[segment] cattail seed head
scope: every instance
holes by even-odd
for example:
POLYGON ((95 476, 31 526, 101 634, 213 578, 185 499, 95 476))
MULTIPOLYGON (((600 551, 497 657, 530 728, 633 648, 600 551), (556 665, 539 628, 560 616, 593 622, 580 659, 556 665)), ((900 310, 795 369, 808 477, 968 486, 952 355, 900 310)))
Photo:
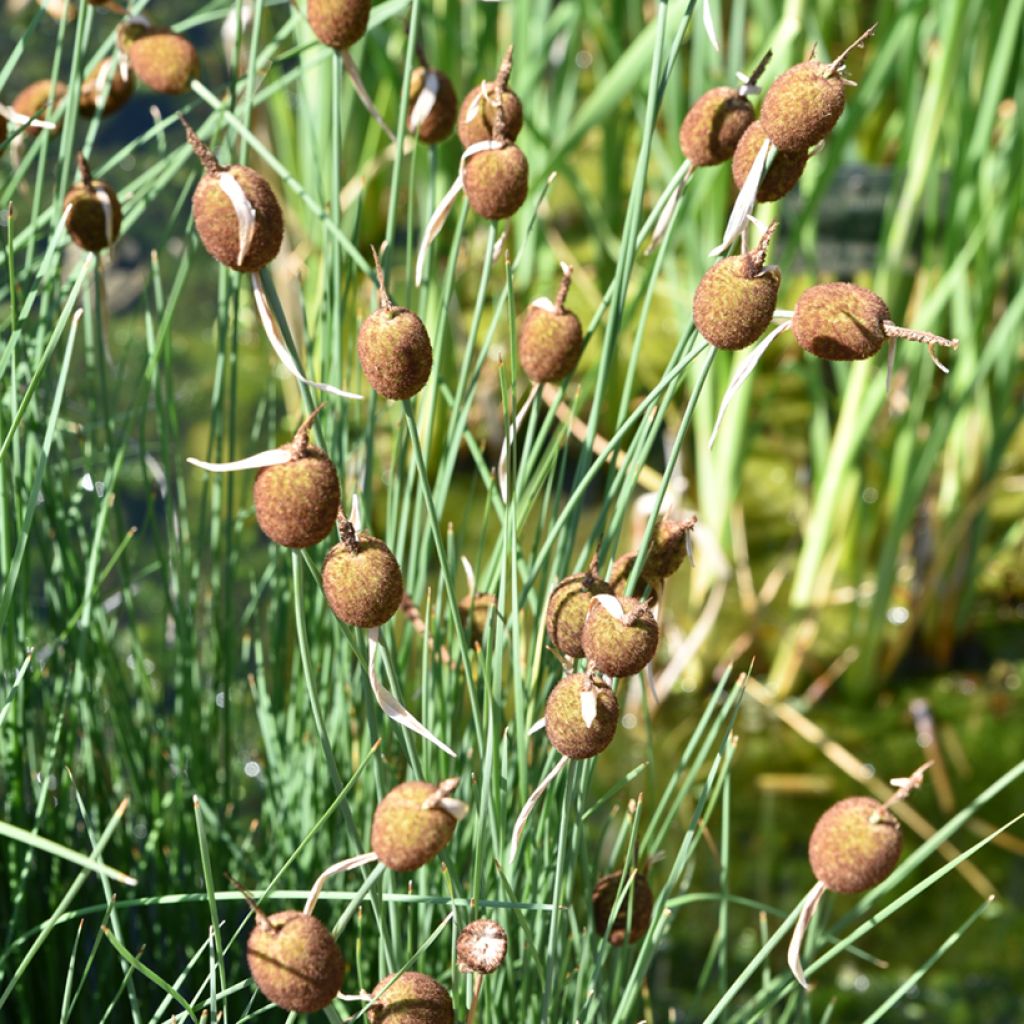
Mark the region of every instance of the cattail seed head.
POLYGON ((365 532, 358 534, 341 512, 338 517, 340 541, 328 552, 323 565, 321 578, 324 595, 334 615, 342 622, 360 628, 372 628, 382 625, 392 617, 400 606, 404 593, 404 581, 400 567, 389 547, 381 540, 365 532))
MULTIPOLYGON (((52 82, 53 97, 50 101, 51 79, 42 79, 28 85, 15 96, 11 104, 13 110, 25 117, 52 120, 49 114, 64 98, 67 92, 67 85, 60 81, 52 82)), ((22 129, 27 137, 37 136, 42 129, 32 125, 27 125, 22 129)), ((56 121, 58 130, 60 123, 56 121)))
POLYGON ((191 81, 199 75, 198 53, 192 43, 182 35, 161 27, 152 27, 144 30, 127 45, 126 51, 131 68, 140 81, 155 91, 166 94, 180 94, 188 91, 191 81))
POLYGON ((545 728, 549 740, 558 752, 574 760, 580 760, 595 757, 611 743, 617 728, 619 708, 615 695, 610 687, 583 672, 565 676, 551 691, 545 707, 545 728), (596 705, 596 714, 589 726, 583 717, 582 702, 584 693, 591 693, 596 705))
POLYGON ((584 341, 582 327, 577 316, 564 306, 571 279, 572 267, 565 264, 563 280, 556 301, 539 300, 531 304, 520 319, 517 335, 518 358, 525 374, 534 383, 558 382, 574 370, 582 352, 584 341))
POLYGON ((312 546, 325 538, 333 528, 340 498, 340 489, 335 466, 323 450, 308 442, 308 429, 315 412, 300 428, 291 442, 281 447, 293 456, 287 463, 263 467, 254 480, 253 497, 256 519, 262 531, 271 540, 288 548, 303 548, 312 546))
POLYGON ((546 615, 546 627, 549 638, 558 651, 569 658, 580 658, 584 656, 582 641, 583 626, 593 597, 598 594, 610 594, 613 588, 598 576, 593 567, 585 572, 573 574, 563 579, 554 587, 549 598, 546 615))
POLYGON ((82 180, 74 185, 64 196, 64 208, 70 207, 67 217, 67 229, 73 240, 80 248, 92 252, 97 252, 112 245, 119 235, 122 216, 121 206, 113 189, 104 180, 92 178, 86 160, 79 154, 78 159, 82 180))
POLYGON ((654 658, 659 642, 659 630, 656 620, 649 610, 648 603, 632 597, 625 596, 618 599, 624 612, 621 620, 606 609, 599 598, 592 599, 582 632, 582 644, 586 658, 593 669, 616 678, 626 677, 640 672, 654 658))
POLYGON ((503 137, 510 142, 515 141, 521 130, 523 122, 523 111, 521 102, 517 94, 507 88, 512 68, 512 47, 505 54, 496 79, 474 87, 465 97, 459 111, 457 126, 459 139, 465 149, 475 143, 497 138, 499 122, 503 119, 503 137))
POLYGON ((815 60, 810 60, 790 68, 777 78, 767 90, 762 103, 760 117, 765 134, 783 152, 805 151, 825 138, 839 119, 845 106, 845 87, 840 74, 830 71, 831 65, 815 60))
POLYGON ((891 317, 885 302, 871 291, 849 283, 837 282, 813 286, 802 293, 794 310, 792 328, 798 344, 808 352, 823 359, 834 361, 845 361, 866 359, 878 352, 886 338, 884 324, 891 317))
POLYGON ((454 1010, 451 998, 447 990, 434 979, 422 973, 407 971, 392 982, 394 975, 389 975, 380 981, 371 994, 372 1001, 367 1016, 371 1024, 454 1024, 454 1010))
POLYGON ((468 202, 475 212, 487 219, 496 221, 509 217, 518 211, 525 201, 528 191, 529 169, 526 157, 518 147, 508 142, 503 148, 476 153, 466 161, 463 172, 463 186, 468 202))
POLYGON ((285 1010, 300 1013, 315 1013, 327 1006, 339 992, 346 967, 341 953, 329 929, 318 918, 293 910, 285 910, 260 919, 250 934, 247 943, 247 960, 250 972, 257 986, 266 998, 285 1010))
POLYGON ((131 97, 134 87, 134 81, 129 68, 124 68, 116 56, 102 60, 82 83, 79 96, 79 113, 89 118, 99 109, 101 116, 107 117, 123 107, 131 97), (110 80, 109 92, 104 104, 101 100, 110 80))
MULTIPOLYGON (((695 515, 682 520, 671 520, 665 517, 659 517, 648 548, 648 552, 639 578, 641 583, 655 588, 665 579, 677 572, 688 556, 687 542, 697 522, 695 515)), ((636 559, 636 551, 622 555, 616 559, 611 568, 608 581, 614 593, 623 596, 636 559)))
POLYGON ((507 953, 508 937, 503 927, 495 921, 484 918, 471 921, 460 933, 456 941, 456 957, 459 970, 464 973, 491 974, 504 962, 507 953))
POLYGON ((680 127, 679 144, 682 152, 694 167, 715 165, 731 158, 743 133, 755 119, 754 108, 747 98, 731 87, 721 86, 705 92, 688 111, 680 127))
POLYGON ((310 25, 315 35, 326 45, 336 50, 343 50, 350 47, 361 38, 367 31, 372 0, 308 0, 307 14, 310 25))
POLYGON ((385 866, 396 871, 412 871, 424 865, 443 850, 452 839, 457 820, 441 806, 430 806, 440 788, 434 784, 423 781, 407 781, 393 788, 379 803, 374 813, 371 831, 371 849, 385 866))
POLYGON ((694 324, 705 339, 718 348, 733 350, 742 349, 754 343, 771 323, 776 305, 781 276, 778 266, 765 266, 767 248, 773 228, 769 228, 756 250, 720 260, 706 271, 696 289, 693 305, 694 324))
POLYGON ((607 932, 609 941, 616 946, 633 943, 641 940, 650 927, 654 900, 652 891, 646 877, 639 873, 634 876, 631 889, 624 894, 618 912, 612 921, 611 916, 621 884, 622 872, 617 871, 599 878, 592 895, 592 903, 596 932, 602 936, 607 932))
POLYGON ((816 878, 829 890, 838 893, 860 893, 872 888, 888 877, 898 863, 901 845, 901 835, 898 820, 877 801, 866 797, 851 797, 834 804, 820 817, 811 834, 808 853, 812 870, 816 878))
POLYGON ((471 645, 482 642, 485 630, 492 613, 497 614, 497 599, 495 595, 486 593, 477 593, 472 595, 468 595, 459 601, 459 610, 463 628, 471 645))
MULTIPOLYGON (((773 154, 769 160, 764 177, 759 186, 756 198, 760 202, 774 201, 783 197, 797 184, 810 154, 806 151, 779 151, 773 154)), ((732 176, 737 188, 741 188, 766 137, 760 121, 754 121, 742 135, 734 153, 731 166, 732 176)))
POLYGON ((407 128, 410 133, 417 134, 421 141, 431 145, 440 143, 450 136, 455 127, 457 112, 457 98, 450 78, 444 72, 422 65, 413 70, 410 81, 407 128), (420 96, 429 85, 436 94, 435 102, 426 117, 417 125, 412 124, 412 113, 420 96))

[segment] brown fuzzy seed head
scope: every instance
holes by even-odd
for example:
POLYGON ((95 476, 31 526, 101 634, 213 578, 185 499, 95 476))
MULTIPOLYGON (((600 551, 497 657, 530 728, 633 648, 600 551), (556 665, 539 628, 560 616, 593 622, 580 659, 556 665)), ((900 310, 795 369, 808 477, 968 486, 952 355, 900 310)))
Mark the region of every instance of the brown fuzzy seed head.
POLYGON ((477 153, 466 162, 463 174, 465 192, 470 205, 478 214, 490 220, 499 220, 509 217, 519 210, 527 196, 529 171, 526 157, 519 148, 513 145, 508 145, 500 149, 477 153))
POLYGON ((346 967, 342 954, 329 929, 316 918, 294 910, 286 910, 269 915, 269 927, 257 925, 250 933, 247 944, 247 961, 253 980, 266 998, 285 1010, 301 1013, 315 1013, 327 1006, 340 990, 346 967))
POLYGON ((335 467, 324 451, 314 446, 310 446, 288 463, 262 468, 254 479, 253 496, 256 519, 262 531, 271 540, 288 548, 307 548, 324 539, 334 527, 340 496, 339 483, 335 467))
POLYGON ((598 934, 602 936, 608 931, 608 939, 614 946, 636 942, 643 938, 650 926, 654 900, 652 891, 646 877, 639 873, 635 875, 630 890, 624 893, 618 912, 612 922, 611 915, 621 884, 622 872, 618 871, 599 878, 592 895, 592 903, 595 925, 598 934), (627 924, 629 928, 627 939, 627 924))
POLYGON ((379 982, 371 994, 373 1001, 367 1015, 371 1024, 454 1024, 454 1010, 451 998, 447 990, 434 979, 424 974, 410 971, 403 974, 390 985, 393 975, 389 975, 379 982))
POLYGON ((721 86, 705 92, 689 110, 680 127, 679 142, 681 150, 694 167, 715 165, 723 162, 732 156, 741 137, 746 129, 755 119, 754 109, 749 100, 732 87, 721 86))
POLYGON ((845 88, 839 74, 824 76, 830 65, 814 60, 810 60, 790 68, 776 79, 766 91, 761 107, 760 118, 765 133, 780 150, 787 152, 803 152, 824 139, 838 120, 845 106, 845 88))
POLYGON ((393 788, 379 803, 374 813, 371 831, 371 848, 385 866, 396 871, 413 871, 427 863, 443 850, 452 839, 457 820, 440 807, 424 809, 423 803, 435 793, 437 788, 434 784, 423 781, 407 781, 393 788))
POLYGON ((456 957, 459 969, 462 973, 491 974, 504 962, 507 953, 508 937, 501 925, 490 919, 482 918, 470 922, 460 933, 456 942, 456 957))
POLYGON ((93 178, 89 183, 81 182, 73 186, 64 197, 64 207, 71 206, 67 222, 68 231, 75 243, 81 248, 91 252, 97 252, 110 246, 119 236, 122 217, 121 207, 115 193, 106 182, 93 178), (111 212, 111 238, 107 237, 106 217, 103 204, 96 194, 102 189, 109 201, 111 212))
MULTIPOLYGON (((468 148, 472 144, 494 138, 498 108, 494 82, 487 82, 487 94, 495 103, 483 98, 476 102, 481 90, 479 85, 473 88, 465 97, 459 110, 457 125, 458 136, 464 148, 468 148), (470 110, 475 106, 474 116, 467 120, 470 110)), ((501 103, 503 108, 505 121, 505 138, 510 142, 514 142, 522 129, 523 121, 523 111, 521 102, 516 93, 506 89, 502 92, 501 103)))
POLYGON ((83 116, 90 117, 99 109, 102 117, 107 117, 123 107, 133 94, 134 82, 130 70, 126 68, 122 71, 120 61, 114 56, 100 62, 82 83, 79 98, 79 111, 83 116), (110 84, 106 102, 99 106, 109 79, 110 84))
POLYGON ((347 49, 366 34, 371 6, 371 0, 309 0, 307 12, 310 25, 315 35, 325 44, 337 50, 347 49))
POLYGON ((197 52, 191 42, 183 36, 165 29, 154 28, 140 36, 128 46, 127 53, 131 68, 143 83, 155 91, 166 94, 180 94, 188 91, 192 79, 199 75, 199 64, 197 52))
MULTIPOLYGON (((44 79, 31 83, 15 96, 11 104, 12 109, 23 116, 51 120, 49 113, 66 96, 67 86, 61 81, 53 82, 53 101, 49 101, 52 80, 44 79)), ((37 135, 42 129, 26 125, 22 130, 29 137, 37 135)))
POLYGON ((572 574, 559 582, 552 591, 548 603, 546 617, 546 627, 549 638, 558 651, 570 658, 580 658, 584 656, 582 641, 583 625, 593 597, 598 594, 610 594, 612 590, 608 583, 589 572, 572 574))
POLYGON ((482 641, 486 627, 493 610, 497 608, 497 599, 495 595, 484 593, 479 593, 472 596, 467 596, 460 600, 459 607, 463 628, 470 643, 478 643, 482 641))
POLYGON ((836 282, 813 286, 802 293, 796 305, 792 322, 793 333, 802 348, 820 358, 833 361, 849 361, 869 358, 879 351, 885 339, 884 322, 890 319, 890 312, 883 300, 871 291, 849 283, 836 282))
POLYGON ((425 326, 416 314, 405 308, 394 306, 380 308, 364 320, 360 328, 357 343, 359 361, 368 380, 375 391, 386 399, 399 400, 411 398, 421 390, 429 378, 432 366, 432 348, 425 326))
POLYGON ((234 207, 215 176, 207 173, 202 176, 193 194, 192 207, 197 232, 204 247, 217 261, 236 271, 252 272, 260 269, 277 256, 283 239, 283 214, 277 199, 267 181, 250 167, 232 165, 224 169, 238 182, 255 215, 255 230, 244 260, 239 264, 239 221, 234 207))
POLYGON ((617 678, 625 677, 638 673, 654 658, 659 643, 659 630, 656 620, 645 605, 637 598, 621 596, 620 601, 625 613, 625 621, 620 621, 604 608, 596 598, 592 600, 583 628, 582 645, 589 664, 598 671, 617 678))
POLYGON ((892 872, 899 860, 901 844, 900 826, 896 818, 877 801, 866 797, 851 797, 834 804, 818 820, 811 835, 808 854, 811 867, 816 878, 830 891, 840 893, 861 893, 879 884, 892 872))
MULTIPOLYGON (((785 152, 780 151, 773 154, 769 160, 767 170, 757 192, 757 201, 762 202, 774 201, 784 196, 797 184, 805 166, 809 155, 806 151, 785 152)), ((766 137, 759 121, 755 121, 747 128, 736 147, 731 166, 732 176, 737 188, 741 188, 766 137)))
POLYGON ((616 732, 619 714, 618 702, 611 688, 581 672, 564 677, 553 689, 547 700, 545 711, 545 727, 548 738, 557 751, 567 757, 577 760, 595 757, 610 744, 616 732), (590 690, 596 698, 596 717, 588 728, 582 717, 581 696, 585 690, 590 690))
POLYGON ((372 628, 382 625, 394 615, 401 603, 404 593, 404 581, 400 566, 388 546, 381 540, 366 533, 360 533, 351 544, 343 540, 330 549, 324 561, 321 578, 324 595, 332 611, 340 621, 359 628, 372 628))
POLYGON ((420 66, 413 70, 410 81, 409 110, 410 117, 417 100, 427 83, 428 75, 434 76, 436 97, 433 107, 417 128, 414 129, 411 123, 407 123, 408 132, 417 134, 420 140, 428 144, 437 144, 447 139, 455 128, 457 100, 452 82, 447 75, 437 69, 420 66))
POLYGON ((721 259, 706 271, 699 283, 694 296, 693 309, 694 324, 705 339, 717 348, 733 350, 742 349, 754 343, 770 324, 774 313, 781 279, 779 267, 769 266, 758 269, 751 268, 747 253, 721 259))
POLYGON ((519 360, 525 374, 534 383, 559 382, 575 369, 583 348, 583 333, 579 318, 569 310, 551 311, 537 305, 530 305, 520 319, 517 339, 519 360))

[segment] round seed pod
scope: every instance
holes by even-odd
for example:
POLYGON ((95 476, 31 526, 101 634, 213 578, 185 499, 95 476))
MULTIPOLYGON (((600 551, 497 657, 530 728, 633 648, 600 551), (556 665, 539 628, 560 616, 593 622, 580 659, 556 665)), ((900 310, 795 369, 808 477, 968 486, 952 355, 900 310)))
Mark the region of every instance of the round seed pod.
POLYGON ((437 144, 447 139, 455 128, 457 100, 452 82, 447 75, 436 69, 421 65, 413 70, 410 82, 409 111, 407 126, 409 132, 416 135, 426 144, 437 144), (435 95, 434 104, 419 123, 414 123, 414 115, 418 101, 426 89, 435 95))
POLYGON ((620 678, 639 673, 654 657, 659 643, 659 629, 647 603, 631 597, 619 598, 625 614, 621 621, 604 607, 599 598, 592 599, 582 632, 582 647, 591 667, 609 676, 620 678))
POLYGON ((371 1024, 454 1024, 454 1010, 451 998, 447 990, 434 979, 424 974, 410 971, 404 973, 392 982, 396 975, 389 975, 379 982, 371 994, 372 1002, 368 1011, 368 1018, 371 1024))
POLYGON ((192 43, 183 36, 164 28, 153 27, 146 30, 131 42, 127 49, 129 64, 139 80, 155 91, 166 94, 180 94, 188 91, 191 81, 199 75, 198 53, 192 43))
POLYGON ((683 120, 679 133, 679 146, 694 167, 718 165, 732 157, 740 138, 756 117, 752 103, 735 88, 720 86, 705 92, 690 109, 683 120))
POLYGON ((582 328, 578 317, 564 306, 571 281, 572 267, 563 263, 563 279, 554 303, 544 299, 532 302, 520 320, 517 336, 518 358, 526 375, 533 383, 558 382, 574 370, 582 352, 584 341, 582 328))
POLYGON ((519 148, 507 142, 502 148, 476 153, 466 161, 463 172, 463 187, 469 203, 473 210, 487 219, 495 221, 509 217, 518 211, 525 201, 528 190, 529 169, 527 159, 519 148))
POLYGON ((81 182, 75 184, 64 196, 64 208, 70 207, 67 217, 67 229, 73 240, 80 248, 92 252, 97 252, 112 245, 119 235, 122 216, 121 208, 115 192, 105 181, 92 178, 87 163, 82 155, 78 153, 78 162, 82 178, 81 182))
POLYGON ((404 582, 402 572, 392 552, 383 541, 364 532, 357 535, 351 523, 339 512, 338 519, 339 542, 328 552, 323 565, 321 578, 324 595, 333 613, 340 621, 359 628, 372 628, 382 625, 394 615, 401 603, 404 593, 404 582))
POLYGON ((884 301, 871 291, 849 283, 838 282, 813 286, 801 294, 794 311, 792 329, 798 343, 803 349, 820 358, 833 361, 848 361, 868 358, 878 352, 886 338, 884 323, 890 320, 890 312, 884 301))
POLYGON ((495 595, 484 593, 470 594, 459 601, 459 608, 463 628, 471 644, 482 642, 487 623, 493 609, 497 609, 497 599, 495 595))
POLYGON ((335 466, 323 450, 311 444, 308 438, 309 427, 318 409, 302 425, 291 442, 281 447, 292 455, 290 462, 261 468, 254 481, 253 494, 255 516, 262 531, 270 540, 289 548, 303 548, 312 546, 325 538, 334 526, 340 498, 340 489, 335 466))
POLYGON ((877 801, 866 797, 851 797, 834 804, 819 818, 810 837, 808 854, 811 867, 816 878, 829 890, 838 893, 861 893, 881 883, 892 871, 900 859, 901 835, 898 820, 877 801))
MULTIPOLYGON (((65 83, 58 81, 52 82, 53 98, 50 102, 51 80, 43 79, 32 83, 16 95, 11 104, 13 110, 25 117, 52 120, 48 115, 65 97, 67 90, 65 83)), ((23 130, 26 136, 37 136, 43 129, 27 124, 23 130)))
POLYGON ((225 167, 219 164, 211 152, 182 118, 188 140, 203 166, 204 172, 193 194, 192 209, 197 232, 204 247, 215 260, 239 272, 256 272, 276 257, 282 243, 284 227, 282 210, 272 189, 265 179, 251 168, 236 163, 225 167), (246 200, 253 219, 253 226, 244 247, 240 240, 240 220, 234 204, 221 182, 222 176, 228 176, 234 180, 246 200))
POLYGON ((315 35, 325 44, 337 50, 348 49, 367 32, 371 4, 371 0, 309 0, 307 10, 308 20, 315 35))
POLYGON ((463 973, 474 973, 483 975, 493 973, 504 961, 507 953, 508 937, 501 925, 490 919, 482 918, 470 922, 460 933, 456 942, 456 957, 459 970, 463 973))
POLYGON ((496 79, 475 87, 464 98, 459 111, 457 128, 460 141, 465 149, 473 144, 497 137, 498 112, 504 112, 504 137, 511 142, 517 138, 522 128, 523 116, 522 104, 517 94, 506 87, 511 74, 513 49, 509 47, 505 54, 496 79))
POLYGON ((133 92, 134 84, 130 70, 122 67, 117 57, 109 57, 100 62, 82 83, 79 98, 79 111, 82 116, 91 117, 99 109, 102 117, 107 117, 123 107, 129 100, 133 92), (107 87, 107 80, 110 80, 110 89, 105 103, 102 103, 103 94, 107 87))
MULTIPOLYGON (((774 201, 783 197, 797 184, 810 154, 805 151, 778 151, 770 158, 764 177, 758 189, 756 200, 762 202, 774 201)), ((731 166, 732 176, 737 188, 741 188, 766 137, 760 121, 754 121, 745 131, 734 152, 731 166)))
POLYGON ((434 784, 423 781, 407 781, 393 788, 379 803, 374 813, 371 830, 371 848, 385 866, 396 871, 412 871, 424 865, 442 851, 452 838, 457 820, 440 806, 424 807, 443 790, 434 784))
POLYGON ((327 1006, 339 992, 346 967, 342 954, 329 929, 318 918, 293 910, 284 910, 260 920, 248 937, 246 956, 250 972, 257 986, 266 998, 288 1012, 315 1013, 327 1006))
MULTIPOLYGON (((671 520, 659 516, 639 578, 641 582, 655 588, 665 579, 677 572, 687 557, 687 539, 696 524, 696 517, 692 516, 684 520, 671 520)), ((630 552, 617 558, 611 568, 608 582, 615 594, 623 596, 636 559, 636 552, 630 552)), ((650 604, 655 603, 655 598, 650 598, 650 604)))
POLYGON ((596 559, 587 571, 570 575, 559 582, 552 591, 547 605, 546 622, 547 633, 552 643, 561 654, 573 659, 583 657, 582 637, 583 625, 594 595, 611 593, 613 588, 596 574, 596 559))
POLYGON ((728 257, 717 262, 704 273, 694 294, 693 313, 694 324, 704 338, 717 348, 732 350, 745 348, 754 343, 770 324, 774 314, 781 278, 778 266, 765 266, 768 245, 774 230, 773 224, 765 233, 756 249, 744 254, 728 257))
POLYGON ((596 932, 603 937, 607 932, 608 940, 615 946, 634 943, 643 938, 650 926, 652 916, 654 899, 649 883, 643 874, 637 873, 633 879, 631 890, 625 893, 618 911, 612 921, 611 916, 621 884, 622 872, 617 871, 602 877, 597 881, 592 896, 592 905, 596 932))
POLYGON ((412 397, 420 391, 429 378, 432 366, 432 348, 426 328, 421 319, 414 313, 393 303, 385 288, 383 273, 376 250, 373 251, 379 285, 380 308, 364 320, 359 330, 357 346, 359 360, 364 373, 375 391, 383 397, 392 400, 404 400, 412 397))
POLYGON ((549 740, 558 752, 575 761, 594 757, 610 744, 616 732, 619 712, 618 702, 611 688, 583 673, 576 673, 565 677, 552 689, 547 701, 545 711, 545 728, 549 740), (583 719, 582 700, 584 692, 592 693, 595 699, 596 715, 589 727, 583 719))
POLYGON ((767 137, 781 150, 787 152, 805 151, 825 138, 838 120, 845 106, 845 89, 842 79, 833 66, 812 59, 790 68, 777 78, 766 91, 761 107, 760 120, 767 137))

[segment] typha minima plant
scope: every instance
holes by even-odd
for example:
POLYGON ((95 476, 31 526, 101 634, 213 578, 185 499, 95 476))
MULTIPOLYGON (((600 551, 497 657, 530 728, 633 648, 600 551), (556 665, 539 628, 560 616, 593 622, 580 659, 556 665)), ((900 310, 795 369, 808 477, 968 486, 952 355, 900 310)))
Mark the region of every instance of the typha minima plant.
POLYGON ((184 36, 169 29, 153 24, 143 16, 134 16, 121 23, 118 40, 132 71, 141 82, 156 92, 173 95, 185 93, 199 74, 198 54, 193 44, 184 36))
POLYGON ((24 134, 29 137, 35 136, 41 131, 57 131, 61 123, 51 119, 55 110, 63 101, 67 92, 67 84, 58 80, 42 79, 29 84, 16 95, 9 107, 0 107, 0 113, 4 120, 24 128, 24 134))
POLYGON ((467 148, 477 143, 495 138, 499 111, 503 112, 505 137, 514 142, 521 130, 523 123, 523 108, 519 96, 508 87, 513 65, 513 47, 509 46, 503 58, 496 78, 492 81, 484 80, 464 97, 458 116, 458 135, 463 147, 467 148))
POLYGON ((367 1019, 373 1024, 454 1024, 454 1009, 450 993, 437 981, 428 975, 413 971, 407 971, 397 975, 388 975, 378 983, 368 997, 367 1019))
POLYGON ((802 902, 800 912, 788 950, 788 962, 794 976, 802 987, 809 988, 801 963, 801 953, 804 936, 825 892, 844 894, 859 894, 875 887, 890 875, 900 859, 901 837, 899 822, 889 809, 893 804, 905 799, 921 785, 931 762, 927 762, 906 778, 893 779, 890 784, 897 788, 884 803, 864 796, 849 797, 834 804, 823 813, 815 825, 808 844, 808 860, 816 881, 802 902))
POLYGON ((187 461, 198 468, 217 473, 258 470, 253 487, 253 508, 258 525, 267 538, 287 548, 306 548, 321 542, 334 528, 340 497, 340 488, 336 468, 324 450, 311 443, 309 436, 313 422, 322 409, 321 404, 302 422, 291 441, 278 447, 230 463, 212 463, 190 457, 187 461))
POLYGON ((464 191, 470 207, 483 218, 494 221, 506 219, 518 211, 526 199, 529 183, 529 169, 526 156, 506 135, 503 111, 500 104, 495 115, 495 136, 473 143, 463 152, 456 180, 437 206, 425 227, 417 259, 415 279, 417 285, 421 284, 430 244, 440 231, 460 192, 464 191))
POLYGON ((77 159, 81 179, 64 196, 64 220, 69 233, 76 245, 89 252, 96 252, 111 247, 119 235, 122 216, 121 207, 116 194, 106 181, 92 178, 89 166, 83 155, 79 152, 77 159))
POLYGON ((614 678, 624 678, 641 672, 655 657, 660 637, 659 625, 650 610, 650 601, 627 596, 597 595, 591 601, 584 623, 581 638, 584 655, 592 669, 614 678))
POLYGON ((485 976, 493 973, 504 963, 508 949, 508 937, 504 928, 496 921, 486 918, 480 918, 472 921, 463 928, 456 940, 456 963, 460 973, 475 975, 472 999, 465 1024, 473 1024, 483 982, 485 976))
POLYGON ((351 55, 350 48, 367 33, 372 0, 309 0, 307 7, 307 17, 311 28, 319 40, 337 53, 362 104, 381 127, 391 142, 396 142, 395 134, 378 110, 363 81, 357 65, 351 55))
MULTIPOLYGON (((652 602, 658 600, 665 580, 675 574, 686 560, 692 561, 692 536, 697 523, 696 515, 680 520, 674 520, 662 515, 657 520, 638 580, 653 590, 652 602)), ((636 562, 638 552, 632 551, 618 557, 613 563, 608 576, 608 582, 614 593, 623 596, 639 596, 638 594, 627 595, 628 582, 636 562)))
POLYGON ((184 118, 179 116, 190 146, 203 167, 203 173, 193 194, 192 209, 197 233, 206 251, 216 260, 234 271, 248 274, 258 315, 267 337, 280 362, 291 375, 307 386, 342 398, 361 399, 360 395, 306 377, 280 335, 258 272, 277 256, 283 240, 284 226, 283 212, 272 188, 263 176, 248 166, 237 164, 222 165, 184 118))
POLYGON ((613 587, 598 574, 598 561, 596 553, 587 570, 563 578, 552 590, 547 603, 545 623, 549 639, 562 656, 569 659, 578 659, 584 656, 582 641, 583 626, 592 600, 597 594, 610 594, 613 587))
POLYGON ((604 937, 614 946, 639 942, 648 931, 652 919, 654 896, 646 876, 639 871, 633 870, 624 884, 622 871, 616 871, 601 877, 596 882, 591 899, 595 930, 598 935, 604 937))
POLYGON ((108 117, 123 107, 131 97, 134 89, 134 80, 128 63, 115 56, 103 58, 82 82, 79 97, 79 113, 85 117, 90 117, 98 111, 103 118, 108 117))
POLYGON ((407 131, 428 145, 435 145, 447 139, 455 128, 457 113, 457 99, 451 79, 442 71, 430 65, 421 46, 416 46, 421 64, 413 69, 410 78, 407 121, 407 131))
POLYGON ((451 840, 457 824, 469 813, 469 805, 451 796, 461 780, 456 777, 434 783, 418 780, 405 781, 392 788, 380 801, 374 811, 371 828, 370 851, 346 859, 331 865, 322 872, 311 888, 303 912, 311 915, 327 881, 335 876, 360 867, 378 863, 395 872, 412 872, 425 865, 441 853, 451 840))

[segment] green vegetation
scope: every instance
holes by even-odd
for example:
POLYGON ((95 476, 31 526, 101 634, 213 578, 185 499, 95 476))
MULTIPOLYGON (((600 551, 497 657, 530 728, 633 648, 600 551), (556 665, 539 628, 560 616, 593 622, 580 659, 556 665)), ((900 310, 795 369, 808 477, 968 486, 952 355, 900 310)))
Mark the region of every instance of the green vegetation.
MULTIPOLYGON (((477 982, 456 969, 456 936, 471 919, 494 918, 508 933, 508 959, 480 986, 475 1023, 507 1022, 1018 1020, 1021 840, 1001 827, 1020 812, 1024 503, 1024 215, 1024 0, 840 3, 829 0, 651 0, 645 3, 389 0, 374 4, 367 34, 347 51, 397 143, 363 107, 339 56, 315 37, 299 4, 173 1, 146 11, 195 43, 201 72, 179 96, 138 89, 110 118, 75 115, 87 76, 116 51, 119 17, 104 7, 12 9, 0 28, 0 102, 42 77, 67 82, 54 133, 9 123, 1 145, 0 400, 0 1021, 286 1020, 252 985, 244 953, 254 918, 234 877, 268 914, 301 909, 324 868, 370 851, 374 808, 400 781, 460 779, 451 796, 471 805, 439 854, 409 875, 366 860, 326 882, 316 907, 349 964, 342 991, 351 997, 406 969, 438 979, 466 1021, 477 982), (940 374, 924 346, 899 341, 890 383, 883 354, 850 364, 814 359, 784 330, 714 428, 728 385, 749 354, 711 348, 692 325, 693 299, 737 192, 727 165, 698 167, 686 184, 678 130, 693 102, 772 52, 761 86, 817 49, 829 61, 877 19, 877 35, 849 57, 846 109, 788 197, 758 208, 782 275, 777 304, 790 311, 811 285, 843 278, 882 296, 895 322, 961 339, 940 374), (678 521, 695 512, 694 558, 656 588, 660 642, 651 674, 612 682, 622 717, 607 750, 568 763, 538 799, 513 856, 516 815, 561 759, 537 722, 563 669, 544 632, 549 593, 592 561, 621 588, 652 583, 659 509, 678 521), (321 564, 337 537, 294 551, 268 542, 255 522, 251 472, 214 476, 185 461, 229 462, 283 445, 323 399, 311 436, 337 466, 343 509, 395 554, 408 598, 376 635, 335 617, 321 590, 321 564), (505 223, 485 221, 460 195, 414 283, 423 228, 461 167, 458 139, 427 147, 405 132, 418 45, 462 95, 496 72, 510 43, 530 182, 525 205, 505 223), (909 774, 926 757, 938 759, 923 788, 892 810, 903 822, 903 857, 882 883, 858 896, 826 896, 803 944, 807 994, 786 967, 785 948, 812 876, 806 844, 819 814, 842 795, 887 796, 883 780, 909 774), (207 255, 189 213, 202 170, 177 118, 181 112, 222 164, 246 164, 268 180, 284 212, 284 247, 256 278, 289 353, 308 378, 366 398, 325 395, 287 373, 265 337, 251 280, 207 255), (433 346, 430 379, 414 397, 392 402, 372 392, 356 355, 360 325, 379 305, 370 245, 380 248, 391 299, 421 317, 433 346), (563 263, 575 269, 565 307, 580 318, 586 347, 568 378, 532 388, 517 360, 516 324, 534 298, 557 294, 563 263), (121 200, 120 239, 110 254, 77 250, 61 222, 79 151, 121 200), (601 918, 622 937, 636 924, 636 868, 651 882, 651 927, 632 944, 610 944, 594 926, 590 895, 600 877, 623 872, 601 918), (705 6, 723 43, 717 53, 701 24, 705 6), (422 723, 407 729, 390 698, 422 723)), ((332 1002, 325 1018, 367 1017, 365 1002, 332 1002)))

